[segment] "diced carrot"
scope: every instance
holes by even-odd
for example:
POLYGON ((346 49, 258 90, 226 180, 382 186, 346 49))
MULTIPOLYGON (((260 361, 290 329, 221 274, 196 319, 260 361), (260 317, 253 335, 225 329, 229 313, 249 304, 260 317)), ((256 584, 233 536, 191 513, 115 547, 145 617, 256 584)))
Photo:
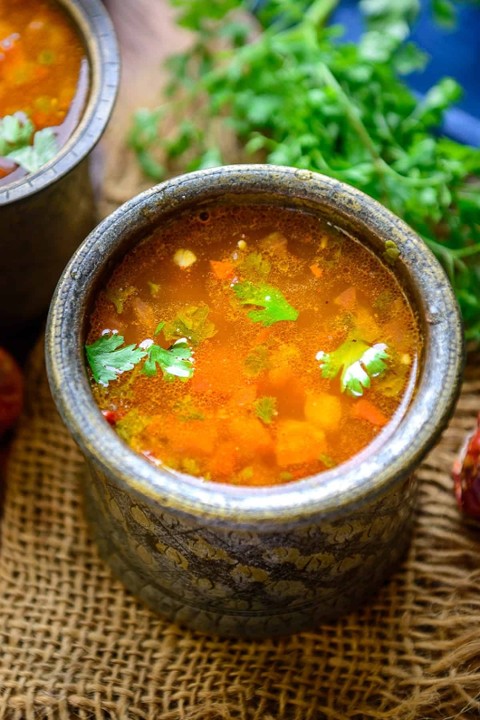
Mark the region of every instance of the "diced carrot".
POLYGON ((388 418, 370 401, 365 398, 358 399, 353 406, 351 413, 353 417, 365 420, 376 426, 383 426, 388 422, 388 418))
POLYGON ((294 377, 292 370, 287 364, 283 364, 271 369, 268 373, 268 381, 272 386, 276 388, 280 388, 288 384, 294 377))
POLYGON ((341 293, 335 298, 334 303, 348 310, 352 310, 355 306, 356 302, 356 291, 355 287, 351 286, 341 293))
POLYGON ((327 393, 322 392, 318 393, 308 393, 304 410, 306 419, 317 427, 327 431, 331 431, 338 427, 342 414, 341 400, 337 397, 327 393))
POLYGON ((211 268, 216 277, 221 280, 225 280, 233 276, 235 271, 235 267, 233 263, 229 260, 221 261, 217 261, 211 260, 210 263, 211 268))
POLYGON ((356 325, 360 335, 367 343, 374 342, 378 339, 380 332, 380 328, 371 312, 362 306, 356 307, 356 325))
POLYGON ((257 418, 246 416, 238 416, 229 422, 229 427, 231 438, 236 444, 242 457, 248 457, 257 453, 264 453, 273 450, 273 443, 269 432, 257 418))
POLYGON ((194 456, 195 454, 210 455, 214 450, 217 443, 218 433, 216 424, 212 418, 207 422, 200 420, 194 420, 187 423, 181 420, 176 421, 171 418, 166 419, 165 416, 159 415, 153 417, 147 428, 147 431, 150 437, 167 440, 176 450, 180 455, 190 455, 194 456))
POLYGON ((279 423, 277 434, 276 451, 277 464, 281 467, 312 462, 318 459, 319 455, 326 452, 327 446, 324 430, 308 424, 307 422, 295 420, 284 420, 279 423))
POLYGON ((316 278, 320 278, 323 274, 323 269, 316 264, 313 264, 309 266, 312 273, 316 278))
POLYGON ((227 478, 234 473, 238 463, 238 454, 235 443, 231 441, 227 441, 222 443, 216 450, 210 462, 210 469, 214 478, 217 476, 227 478))

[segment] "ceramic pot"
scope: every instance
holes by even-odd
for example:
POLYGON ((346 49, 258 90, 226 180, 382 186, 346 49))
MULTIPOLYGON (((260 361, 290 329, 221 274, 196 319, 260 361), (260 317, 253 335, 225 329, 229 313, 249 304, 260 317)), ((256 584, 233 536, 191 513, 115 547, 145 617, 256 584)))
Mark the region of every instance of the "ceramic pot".
POLYGON ((89 93, 80 122, 66 143, 53 160, 34 173, 0 186, 0 319, 0 330, 2 334, 17 332, 46 313, 54 288, 67 261, 96 223, 94 200, 86 158, 102 135, 114 105, 119 81, 119 58, 117 44, 111 22, 100 0, 57 0, 70 16, 85 46, 89 63, 89 93))
POLYGON ((173 620, 210 633, 259 637, 299 631, 358 607, 383 581, 401 558, 408 543, 415 502, 415 468, 437 440, 451 414, 459 390, 463 361, 463 334, 455 297, 441 267, 421 240, 406 225, 372 199, 346 185, 312 172, 264 165, 238 165, 184 175, 164 183, 132 199, 100 224, 75 254, 58 284, 49 315, 46 352, 50 385, 60 413, 86 459, 88 470, 83 478, 87 513, 101 552, 125 585, 155 610, 173 620), (401 251, 394 268, 418 315, 424 341, 422 367, 414 396, 397 428, 375 449, 321 474, 281 486, 257 488, 227 486, 156 468, 126 446, 104 420, 92 398, 84 360, 86 321, 95 293, 119 258, 166 219, 176 213, 222 199, 305 208, 350 233, 382 256, 389 240, 401 251))

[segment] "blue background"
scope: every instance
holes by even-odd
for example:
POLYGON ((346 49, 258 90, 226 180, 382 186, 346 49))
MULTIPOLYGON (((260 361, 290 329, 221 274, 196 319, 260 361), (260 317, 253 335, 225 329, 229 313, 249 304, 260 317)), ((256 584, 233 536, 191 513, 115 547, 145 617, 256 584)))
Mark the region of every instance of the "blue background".
MULTIPOLYGON (((446 76, 453 77, 464 88, 464 95, 461 101, 446 114, 443 130, 453 139, 480 147, 480 7, 460 2, 456 3, 457 9, 457 22, 454 29, 446 29, 441 27, 432 20, 429 0, 422 0, 420 14, 412 30, 411 39, 424 51, 429 55, 430 59, 424 71, 408 75, 405 79, 411 89, 421 94, 428 90, 439 79, 446 76)), ((343 0, 330 19, 332 24, 338 23, 344 25, 346 30, 345 39, 355 41, 362 32, 362 21, 358 8, 358 0, 343 0)))

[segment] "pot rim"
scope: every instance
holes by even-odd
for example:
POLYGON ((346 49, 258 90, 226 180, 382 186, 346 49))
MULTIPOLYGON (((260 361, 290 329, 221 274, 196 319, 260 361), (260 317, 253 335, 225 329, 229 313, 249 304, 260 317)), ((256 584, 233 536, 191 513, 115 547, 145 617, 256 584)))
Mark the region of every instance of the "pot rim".
POLYGON ((56 182, 81 162, 93 148, 100 138, 111 115, 118 92, 120 72, 120 60, 118 44, 112 23, 106 10, 100 0, 56 0, 67 13, 74 24, 85 46, 89 67, 89 83, 87 100, 78 125, 54 158, 40 168, 37 172, 28 174, 8 184, 0 186, 0 206, 27 198, 56 182))
POLYGON ((155 186, 125 203, 97 226, 72 257, 59 282, 52 301, 47 323, 46 346, 47 371, 54 399, 68 429, 89 460, 113 482, 146 501, 176 512, 243 527, 291 522, 314 515, 330 517, 347 512, 405 481, 440 436, 453 410, 459 392, 464 360, 463 328, 454 293, 441 266, 424 243, 405 223, 367 195, 334 179, 309 171, 270 165, 232 165, 182 175, 155 186), (424 330, 423 370, 419 375, 414 396, 394 432, 379 436, 377 451, 373 454, 370 446, 347 462, 319 474, 283 485, 253 488, 206 481, 174 471, 157 468, 128 447, 105 422, 92 396, 83 357, 83 316, 89 304, 96 280, 107 267, 109 255, 132 235, 131 226, 140 227, 141 238, 147 235, 159 215, 191 207, 193 203, 225 197, 235 200, 239 194, 272 197, 272 192, 292 203, 295 199, 332 213, 346 224, 353 219, 361 232, 372 233, 382 242, 393 239, 401 251, 400 266, 413 285, 416 295, 413 302, 424 330))

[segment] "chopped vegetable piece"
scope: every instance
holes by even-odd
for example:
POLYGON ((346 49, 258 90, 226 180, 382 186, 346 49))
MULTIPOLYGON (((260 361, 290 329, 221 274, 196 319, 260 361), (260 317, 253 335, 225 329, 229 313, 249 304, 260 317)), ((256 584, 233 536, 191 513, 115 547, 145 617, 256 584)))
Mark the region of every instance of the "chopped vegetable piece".
POLYGON ((150 294, 153 298, 157 297, 160 290, 160 285, 152 282, 148 280, 148 285, 150 293, 150 294))
POLYGON ((271 263, 258 252, 250 252, 238 265, 238 272, 244 279, 254 283, 260 283, 267 278, 271 270, 271 263))
POLYGON ((314 277, 318 278, 322 277, 323 273, 322 269, 319 265, 315 264, 311 264, 313 265, 310 265, 310 269, 314 277))
POLYGON ((175 252, 173 259, 174 263, 181 269, 187 269, 191 267, 195 263, 197 259, 196 255, 191 251, 187 249, 180 249, 175 252))
POLYGON ((192 345, 196 346, 201 342, 216 335, 216 329, 214 323, 208 320, 209 308, 206 304, 198 306, 188 306, 182 309, 172 321, 163 324, 163 332, 167 341, 169 341, 183 337, 187 338, 192 345))
POLYGON ((210 466, 213 474, 224 479, 231 478, 234 473, 239 461, 236 443, 231 441, 227 441, 220 444, 218 448, 216 449, 211 461, 210 466))
POLYGON ((120 335, 116 333, 112 333, 103 335, 93 343, 85 346, 86 355, 94 380, 101 385, 108 386, 109 382, 115 380, 124 372, 132 369, 148 354, 145 350, 133 344, 124 346, 124 338, 120 335))
POLYGON ((305 418, 316 426, 326 431, 335 430, 339 426, 342 416, 342 408, 340 399, 333 395, 326 393, 313 393, 309 392, 305 404, 305 418))
POLYGON ((356 301, 356 289, 352 286, 345 290, 339 295, 335 298, 334 302, 335 304, 344 308, 347 310, 351 310, 355 307, 356 301))
POLYGON ((179 339, 169 349, 165 349, 158 345, 154 344, 149 345, 147 350, 148 356, 143 368, 143 372, 148 376, 152 376, 156 374, 158 364, 164 375, 165 379, 172 380, 177 377, 183 381, 190 379, 193 375, 194 371, 192 351, 185 339, 179 339))
POLYGON ((257 306, 263 308, 262 310, 252 310, 248 313, 248 317, 254 322, 260 322, 265 326, 269 326, 280 321, 294 321, 298 318, 298 313, 286 300, 280 290, 268 285, 262 285, 256 286, 249 282, 242 282, 234 285, 233 289, 241 304, 257 306))
POLYGON ((276 453, 277 462, 280 467, 286 467, 292 465, 314 462, 324 453, 328 450, 324 431, 313 427, 306 422, 295 420, 284 420, 279 422, 277 434, 276 453))
POLYGON ((188 394, 178 400, 173 409, 178 418, 184 422, 188 422, 192 420, 205 420, 205 415, 196 406, 192 396, 188 394))
POLYGON ((476 429, 471 432, 467 437, 463 446, 455 460, 452 471, 453 478, 455 485, 455 493, 458 505, 465 517, 473 520, 480 521, 480 414, 478 415, 476 429))
POLYGON ((267 452, 272 449, 272 440, 269 432, 256 417, 237 416, 230 421, 230 433, 233 439, 238 443, 240 454, 244 457, 250 457, 258 453, 262 453, 267 452))
POLYGON ((0 436, 9 429, 13 427, 19 416, 23 405, 23 376, 21 371, 13 357, 4 349, 0 347, 0 436))
POLYGON ((365 398, 362 398, 356 401, 352 408, 352 416, 356 418, 363 419, 371 423, 372 425, 382 427, 388 422, 388 419, 381 410, 378 409, 375 405, 365 398))
POLYGON ((354 396, 363 396, 364 388, 370 387, 371 378, 375 377, 383 373, 388 368, 384 361, 388 358, 387 345, 383 343, 378 343, 370 347, 364 342, 356 338, 349 338, 338 349, 329 353, 322 351, 317 352, 316 358, 319 362, 323 378, 334 379, 341 370, 341 377, 340 381, 342 391, 354 396))
POLYGON ((217 278, 221 280, 226 280, 234 276, 235 271, 235 267, 233 263, 229 260, 221 261, 217 261, 211 260, 210 264, 212 271, 217 278))
POLYGON ((260 420, 266 424, 271 424, 274 418, 278 415, 277 406, 277 399, 272 396, 264 396, 256 400, 254 404, 255 413, 260 420))
POLYGON ((107 290, 105 294, 107 298, 115 307, 115 309, 118 314, 123 314, 124 306, 127 300, 137 294, 134 286, 129 286, 125 288, 120 288, 113 290, 111 289, 107 290))
POLYGON ((150 422, 150 418, 139 412, 138 409, 134 408, 128 412, 125 416, 118 421, 115 427, 117 433, 126 443, 131 443, 133 438, 143 432, 150 422))
POLYGON ((252 349, 245 359, 245 368, 248 375, 253 377, 257 376, 264 371, 268 369, 269 365, 269 351, 267 347, 263 345, 258 345, 252 349))

